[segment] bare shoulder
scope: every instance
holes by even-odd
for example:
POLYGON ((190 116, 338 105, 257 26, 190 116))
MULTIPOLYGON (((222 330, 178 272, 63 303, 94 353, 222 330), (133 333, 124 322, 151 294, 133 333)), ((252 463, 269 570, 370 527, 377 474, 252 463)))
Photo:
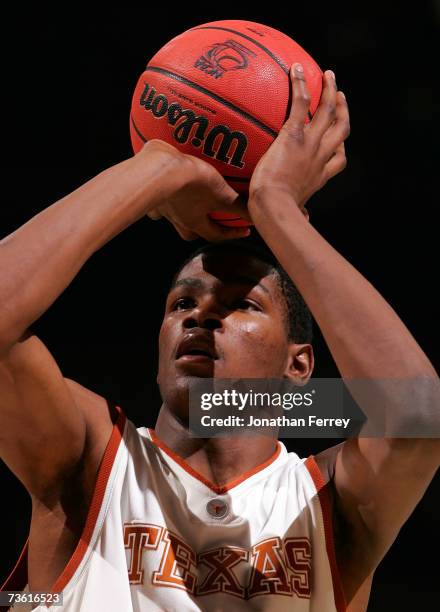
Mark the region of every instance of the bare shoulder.
POLYGON ((364 612, 367 608, 375 568, 368 563, 368 536, 353 512, 347 512, 347 508, 341 502, 340 496, 335 485, 335 477, 338 457, 344 447, 345 441, 319 453, 314 457, 323 477, 330 501, 336 558, 346 599, 349 604, 347 612, 364 612))
POLYGON ((84 451, 76 472, 77 486, 82 492, 80 498, 88 503, 93 493, 99 468, 113 429, 113 426, 117 419, 118 413, 112 404, 107 399, 75 381, 71 379, 65 378, 65 382, 74 399, 76 406, 83 416, 86 426, 86 431, 84 451))
POLYGON ((95 458, 99 455, 99 461, 104 451, 111 434, 114 423, 117 417, 117 412, 107 399, 75 381, 71 379, 65 378, 65 381, 73 397, 78 408, 82 413, 86 423, 86 453, 91 453, 95 458))
POLYGON ((72 380, 65 378, 58 364, 48 348, 32 331, 28 330, 0 361, 0 413, 2 428, 0 439, 0 457, 22 483, 33 498, 38 499, 57 496, 74 474, 79 474, 86 465, 88 473, 95 474, 112 431, 114 415, 106 399, 72 380))
MULTIPOLYGON (((85 418, 93 422, 98 421, 102 426, 106 420, 110 424, 113 418, 109 411, 109 404, 107 399, 88 388, 73 380, 65 377, 64 379, 70 391, 74 397, 78 407, 83 413, 85 418)), ((117 416, 115 412, 113 412, 113 416, 117 416)))
POLYGON ((338 454, 342 449, 344 442, 339 444, 328 448, 315 455, 314 458, 326 483, 328 483, 333 480, 336 463, 336 459, 338 454))
POLYGON ((117 416, 117 411, 113 410, 111 404, 103 397, 73 380, 64 378, 65 383, 74 401, 75 406, 82 414, 86 428, 84 450, 79 461, 61 486, 51 495, 42 499, 33 497, 32 502, 33 506, 29 542, 29 557, 28 568, 29 584, 33 590, 49 591, 53 583, 65 567, 68 560, 74 552, 83 531, 95 488, 99 468, 117 416))

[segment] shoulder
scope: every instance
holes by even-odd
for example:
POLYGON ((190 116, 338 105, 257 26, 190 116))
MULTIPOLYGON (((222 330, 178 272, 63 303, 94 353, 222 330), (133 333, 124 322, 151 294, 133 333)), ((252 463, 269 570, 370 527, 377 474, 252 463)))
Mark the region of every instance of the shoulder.
POLYGON ((337 458, 344 446, 345 442, 342 442, 319 453, 313 458, 319 471, 320 481, 320 489, 324 489, 329 505, 329 509, 331 515, 336 553, 339 558, 344 557, 350 553, 354 540, 354 526, 348 517, 342 506, 335 484, 335 474, 337 462, 337 458))
POLYGON ((65 381, 75 401, 77 407, 83 415, 89 431, 92 435, 98 435, 100 432, 100 437, 104 438, 109 436, 114 423, 117 419, 118 413, 113 403, 109 400, 71 379, 65 378, 65 381))
POLYGON ((364 531, 360 529, 358 524, 353 518, 352 513, 348 512, 342 502, 335 484, 335 477, 338 455, 344 449, 345 441, 317 454, 314 459, 319 469, 322 480, 322 486, 325 490, 331 516, 334 547, 338 569, 342 582, 346 600, 350 602, 349 611, 365 610, 368 602, 374 570, 368 562, 368 542, 364 531))
POLYGON ((330 447, 319 453, 314 456, 314 459, 320 471, 323 478, 326 483, 333 481, 336 463, 336 459, 344 444, 344 442, 340 443, 340 444, 330 447))
POLYGON ((103 397, 73 380, 65 378, 65 381, 74 399, 76 406, 83 414, 86 425, 86 440, 82 462, 84 480, 92 487, 105 450, 109 441, 115 423, 119 414, 113 402, 103 397))

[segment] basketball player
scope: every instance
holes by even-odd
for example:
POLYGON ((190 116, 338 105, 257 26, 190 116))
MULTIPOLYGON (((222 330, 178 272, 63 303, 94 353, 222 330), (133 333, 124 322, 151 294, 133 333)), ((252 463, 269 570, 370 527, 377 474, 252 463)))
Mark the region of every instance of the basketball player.
MULTIPOLYGON (((325 73, 323 95, 314 119, 305 126, 309 100, 301 66, 292 69, 293 106, 289 119, 253 174, 247 208, 211 166, 158 141, 149 142, 138 155, 109 169, 43 211, 1 242, 1 274, 0 285, 0 405, 2 421, 1 456, 32 496, 32 516, 29 540, 5 589, 64 593, 63 611, 116 612, 163 610, 251 610, 328 612, 365 609, 372 574, 424 492, 439 465, 440 442, 436 439, 355 438, 304 461, 271 437, 194 439, 188 432, 188 377, 251 378, 287 378, 302 384, 313 371, 313 354, 307 331, 307 318, 298 296, 293 298, 282 272, 256 253, 229 242, 196 255, 179 270, 168 296, 161 330, 158 381, 163 401, 155 430, 135 427, 116 406, 63 375, 47 349, 29 328, 74 278, 88 258, 113 237, 144 215, 167 218, 185 240, 200 237, 212 242, 247 236, 247 230, 220 228, 207 218, 209 210, 232 210, 251 221, 309 306, 345 379, 437 379, 432 365, 395 313, 373 287, 308 223, 305 206, 309 198, 345 166, 344 142, 349 132, 348 108, 330 70, 325 73)), ((417 417, 427 398, 413 394, 413 418, 417 417)), ((393 406, 394 398, 384 389, 380 398, 383 407, 393 406)))

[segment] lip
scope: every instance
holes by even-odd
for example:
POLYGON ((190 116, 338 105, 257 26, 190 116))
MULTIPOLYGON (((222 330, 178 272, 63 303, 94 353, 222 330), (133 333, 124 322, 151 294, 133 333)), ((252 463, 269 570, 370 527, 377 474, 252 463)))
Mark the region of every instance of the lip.
POLYGON ((193 332, 185 335, 177 347, 176 356, 176 360, 183 360, 189 362, 210 362, 218 359, 218 357, 212 335, 207 335, 206 332, 193 332), (196 351, 199 351, 204 354, 197 354, 196 351))
POLYGON ((178 358, 177 360, 182 362, 195 363, 204 363, 208 362, 210 363, 214 361, 214 359, 213 358, 206 355, 185 354, 178 358))

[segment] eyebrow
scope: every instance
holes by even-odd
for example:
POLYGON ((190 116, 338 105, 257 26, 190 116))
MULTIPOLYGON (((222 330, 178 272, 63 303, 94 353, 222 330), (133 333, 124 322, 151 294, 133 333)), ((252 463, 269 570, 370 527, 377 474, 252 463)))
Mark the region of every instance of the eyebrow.
MULTIPOLYGON (((263 291, 271 297, 270 291, 263 284, 259 282, 257 278, 251 276, 241 275, 236 275, 232 277, 229 277, 227 282, 233 284, 244 284, 249 285, 256 286, 260 287, 263 291)), ((202 290, 207 288, 207 284, 202 280, 198 278, 190 277, 186 277, 175 282, 170 289, 171 290, 181 286, 198 289, 202 290)))

